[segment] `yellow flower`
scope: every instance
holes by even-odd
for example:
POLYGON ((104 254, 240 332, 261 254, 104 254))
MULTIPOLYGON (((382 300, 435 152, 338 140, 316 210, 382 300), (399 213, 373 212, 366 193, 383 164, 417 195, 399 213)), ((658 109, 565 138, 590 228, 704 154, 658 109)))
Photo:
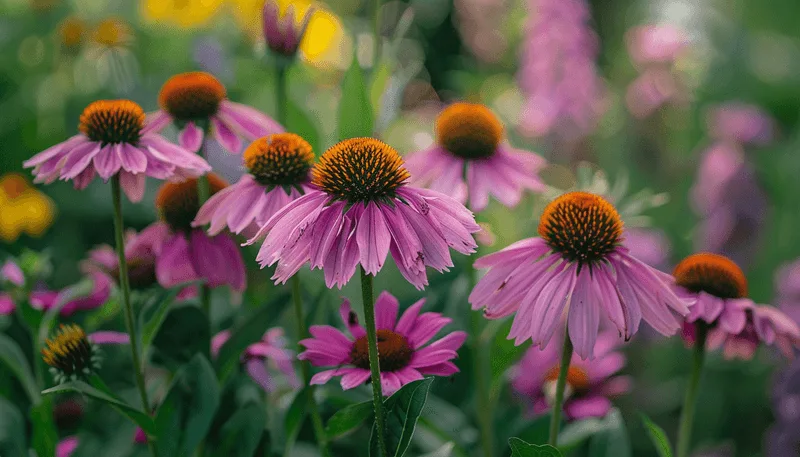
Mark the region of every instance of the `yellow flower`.
POLYGON ((62 46, 69 48, 74 48, 79 46, 83 41, 86 30, 86 25, 84 21, 75 16, 71 16, 64 19, 59 26, 59 35, 62 46))
POLYGON ((202 26, 208 23, 218 12, 224 1, 225 0, 141 0, 141 12, 144 18, 150 21, 173 24, 183 28, 193 28, 202 26))
POLYGON ((31 236, 37 237, 43 234, 53 221, 55 213, 55 206, 51 199, 30 185, 24 176, 14 173, 4 175, 0 179, 0 239, 10 243, 16 241, 20 234, 24 232, 31 236))
POLYGON ((118 18, 110 17, 100 22, 94 30, 92 38, 95 43, 108 48, 112 48, 129 45, 132 40, 133 34, 131 27, 125 22, 118 18))
MULTIPOLYGON (((340 62, 344 57, 344 50, 349 44, 342 23, 336 15, 317 6, 316 10, 311 17, 303 40, 299 48, 305 60, 314 65, 323 65, 340 62)), ((265 0, 229 0, 235 16, 241 28, 255 39, 263 40, 262 31, 262 10, 265 0)), ((271 0, 278 4, 281 15, 285 14, 288 7, 293 6, 295 13, 295 19, 299 25, 306 12, 315 3, 310 0, 271 0)))

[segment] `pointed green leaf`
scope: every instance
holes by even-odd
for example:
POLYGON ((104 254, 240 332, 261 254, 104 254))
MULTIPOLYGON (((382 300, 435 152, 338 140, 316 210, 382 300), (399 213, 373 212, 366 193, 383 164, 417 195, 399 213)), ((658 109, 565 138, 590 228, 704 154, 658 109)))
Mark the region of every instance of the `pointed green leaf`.
POLYGON ((139 318, 139 326, 141 334, 141 352, 143 356, 147 351, 166 318, 169 310, 177 295, 185 286, 170 288, 171 289, 160 290, 148 300, 148 304, 141 312, 139 318))
POLYGON ((366 401, 364 402, 350 405, 337 411, 328 421, 326 427, 326 434, 329 439, 336 439, 359 427, 362 423, 373 415, 373 405, 372 401, 366 401))
POLYGON ((220 401, 220 389, 212 367, 206 358, 201 354, 196 354, 189 363, 183 366, 177 373, 164 400, 158 409, 155 421, 159 436, 157 443, 158 454, 168 456, 191 455, 197 446, 205 437, 211 425, 220 401))
POLYGON ((644 414, 640 414, 642 420, 648 432, 649 437, 655 446, 659 456, 662 457, 673 457, 671 446, 664 430, 644 414))
POLYGON ((359 65, 355 55, 351 64, 344 76, 342 84, 342 96, 339 109, 339 126, 338 130, 339 140, 358 137, 372 137, 374 122, 372 107, 365 82, 363 71, 359 65))
POLYGON ((308 387, 306 387, 297 393, 286 413, 284 420, 284 429, 286 437, 286 442, 285 447, 286 451, 285 455, 290 457, 291 451, 298 436, 302 425, 307 415, 306 407, 308 403, 307 391, 308 387))
POLYGON ((149 415, 117 398, 110 392, 106 392, 82 381, 72 381, 53 387, 42 392, 43 395, 62 393, 72 391, 81 393, 96 400, 102 401, 130 419, 142 428, 149 435, 156 435, 156 429, 152 419, 149 415))
POLYGON ((549 445, 538 445, 530 444, 516 437, 512 437, 507 440, 512 452, 512 457, 562 457, 562 455, 558 449, 549 445))
MULTIPOLYGON (((408 383, 383 402, 386 415, 386 428, 385 435, 388 455, 394 457, 402 457, 408 449, 418 420, 426 401, 433 377, 408 383)), ((373 426, 372 435, 370 441, 370 457, 380 456, 378 439, 375 426, 373 426)))
POLYGON ((2 396, 0 396, 0 455, 12 457, 27 457, 27 450, 25 423, 23 417, 16 407, 2 396))
POLYGON ((40 390, 36 382, 26 357, 16 342, 4 334, 0 334, 0 359, 16 377, 22 385, 29 397, 31 403, 38 404, 40 400, 40 390))
POLYGON ((594 457, 630 457, 632 454, 627 430, 621 414, 618 409, 612 409, 606 416, 605 420, 609 429, 604 432, 595 435, 590 439, 589 446, 590 455, 594 457))
POLYGON ((32 431, 31 442, 34 449, 38 455, 54 455, 57 447, 58 439, 58 433, 54 422, 53 413, 53 402, 51 398, 43 398, 41 402, 37 405, 32 406, 29 412, 29 416, 32 424, 32 431))
POLYGON ((263 405, 256 403, 248 403, 227 420, 220 430, 220 443, 215 455, 234 457, 252 457, 261 439, 265 426, 267 418, 263 405))

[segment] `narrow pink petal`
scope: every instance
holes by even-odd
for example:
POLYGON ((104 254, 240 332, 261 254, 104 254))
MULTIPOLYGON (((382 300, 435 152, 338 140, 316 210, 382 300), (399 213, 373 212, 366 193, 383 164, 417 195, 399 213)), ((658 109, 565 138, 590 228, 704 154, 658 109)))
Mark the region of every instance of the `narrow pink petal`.
POLYGON ((368 274, 375 275, 381 270, 389 251, 391 237, 385 220, 378 205, 371 201, 367 206, 359 221, 356 237, 360 253, 360 262, 368 274))
POLYGON ((226 124, 218 119, 216 116, 211 121, 213 128, 214 135, 218 142, 229 152, 236 154, 240 153, 242 145, 241 141, 234 131, 226 124))
POLYGON ((181 234, 175 234, 164 243, 161 253, 157 258, 156 263, 156 276, 160 285, 167 288, 199 278, 192 264, 189 253, 189 244, 185 237, 181 234))
POLYGON ((599 312, 600 306, 599 302, 602 298, 599 293, 598 288, 587 267, 583 267, 578 275, 569 307, 568 316, 568 324, 569 334, 577 354, 583 359, 594 359, 594 347, 599 327, 599 312))
POLYGON ((568 418, 575 419, 579 419, 593 417, 604 417, 611 409, 611 402, 606 398, 598 396, 589 396, 591 397, 578 398, 572 399, 565 404, 564 411, 568 418))
POLYGON ((269 373, 263 360, 259 359, 251 359, 246 362, 246 368, 249 375, 253 380, 267 392, 273 392, 276 387, 274 381, 269 373))
POLYGON ((381 372, 381 382, 383 389, 383 394, 386 396, 390 396, 402 387, 402 383, 398 377, 392 372, 381 372))
POLYGON ((225 100, 221 105, 218 115, 231 125, 242 132, 248 139, 252 140, 275 133, 279 133, 284 131, 283 127, 275 121, 266 115, 255 109, 246 105, 225 100))
POLYGON ((410 364, 411 367, 423 367, 445 362, 455 358, 458 354, 453 350, 433 348, 429 346, 415 351, 410 364))
POLYGON ((155 112, 147 114, 144 127, 141 132, 142 134, 161 131, 171 123, 172 119, 170 115, 163 111, 160 110, 155 112))
POLYGON ((576 266, 570 265, 554 276, 552 280, 541 290, 532 306, 532 320, 530 334, 533 343, 543 347, 548 343, 559 322, 565 308, 571 297, 576 278, 576 266))
POLYGON ((406 336, 409 346, 413 349, 417 349, 426 343, 438 333, 443 327, 452 322, 452 318, 444 317, 440 313, 429 312, 421 314, 417 319, 414 327, 406 336))
POLYGON ((416 323, 417 318, 421 309, 424 305, 426 300, 422 298, 409 307, 401 316, 394 329, 398 333, 402 335, 407 335, 413 328, 416 323))
POLYGON ((341 381, 341 385, 344 390, 348 390, 359 386, 365 383, 369 379, 371 374, 368 370, 363 370, 359 371, 352 371, 342 376, 341 381))
POLYGON ((13 300, 9 294, 5 293, 0 293, 0 315, 9 315, 15 312, 16 306, 13 300))
POLYGON ((79 440, 77 436, 70 436, 66 437, 57 443, 56 450, 56 457, 69 457, 72 455, 79 445, 79 440))
POLYGON ((93 160, 94 166, 98 174, 102 179, 107 180, 117 172, 121 167, 121 162, 119 155, 116 151, 116 145, 106 145, 95 155, 93 160))
POLYGON ((467 333, 462 331, 455 331, 440 339, 430 344, 427 348, 446 349, 456 351, 461 347, 466 340, 467 336, 467 333))
POLYGON ((130 336, 126 333, 111 331, 97 331, 88 335, 88 339, 92 342, 98 344, 130 344, 130 336))
POLYGON ((199 152, 203 142, 204 132, 195 123, 190 121, 185 126, 183 130, 179 134, 179 142, 180 146, 191 152, 199 152))
POLYGON ((438 364, 425 367, 418 367, 417 369, 420 373, 428 375, 446 376, 450 376, 460 371, 454 363, 447 361, 449 362, 443 362, 438 364))
POLYGON ((205 278, 210 287, 218 287, 224 285, 228 285, 235 290, 244 291, 246 284, 246 274, 243 260, 236 244, 228 235, 222 234, 210 237, 201 230, 194 229, 191 233, 191 239, 189 249, 189 253, 193 267, 199 276, 205 278))
POLYGON ((147 165, 147 157, 140 149, 133 145, 125 143, 116 145, 116 151, 119 157, 123 169, 131 173, 137 174, 145 172, 147 165))
POLYGON ((120 172, 120 183, 123 191, 131 202, 135 203, 141 201, 144 195, 146 176, 144 173, 134 174, 124 171, 120 172))
POLYGON ((399 301, 387 291, 383 291, 376 300, 375 307, 376 329, 394 330, 399 308, 399 301))

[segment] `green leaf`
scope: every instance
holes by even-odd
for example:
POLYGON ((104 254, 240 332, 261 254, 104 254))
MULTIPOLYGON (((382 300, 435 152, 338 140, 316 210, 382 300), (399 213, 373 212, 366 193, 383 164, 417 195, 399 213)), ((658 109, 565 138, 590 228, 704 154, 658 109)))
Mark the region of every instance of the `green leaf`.
POLYGON ((170 309, 152 343, 157 350, 153 355, 153 361, 157 363, 162 364, 174 372, 192 360, 199 353, 208 357, 210 345, 210 330, 207 317, 201 309, 191 304, 187 304, 170 309))
POLYGON ((441 447, 434 451, 420 456, 421 457, 450 457, 453 453, 454 448, 455 450, 455 443, 451 442, 447 442, 441 446, 441 447))
POLYGON ((148 414, 124 402, 109 391, 102 390, 96 386, 90 385, 82 381, 72 381, 44 390, 42 394, 47 395, 68 392, 72 391, 81 393, 91 398, 104 402, 120 413, 129 418, 145 431, 149 435, 156 435, 156 428, 152 419, 148 414))
POLYGON ((511 437, 508 442, 512 452, 512 457, 562 457, 561 452, 555 447, 548 445, 538 445, 530 444, 516 437, 511 437))
POLYGON ((672 457, 673 455, 670 443, 663 429, 644 414, 640 414, 641 419, 647 429, 649 437, 655 446, 659 456, 662 457, 672 457))
POLYGON ((307 414, 306 409, 308 402, 307 391, 307 387, 298 392, 287 411, 284 421, 284 428, 286 436, 286 443, 285 447, 287 456, 291 455, 290 453, 299 434, 302 425, 307 414))
MULTIPOLYGON (((426 401, 433 378, 428 378, 412 382, 404 386, 390 397, 384 401, 386 416, 386 427, 385 434, 388 456, 402 457, 408 449, 418 420, 426 401)), ((370 442, 370 456, 375 457, 380 456, 376 427, 374 425, 370 442)))
POLYGON ((220 431, 220 443, 215 455, 222 455, 230 457, 252 457, 261 439, 267 418, 263 405, 252 402, 241 408, 225 422, 220 431))
POLYGON ((32 425, 31 443, 38 456, 47 456, 54 455, 57 447, 58 435, 53 418, 53 403, 51 398, 44 398, 39 404, 31 407, 29 414, 32 425))
POLYGON ((295 133, 303 138, 311 145, 314 152, 318 158, 323 152, 318 129, 309 115, 288 96, 286 107, 286 128, 288 132, 295 133))
POLYGON ((632 454, 627 430, 621 414, 618 409, 612 409, 607 415, 604 420, 608 426, 608 430, 602 433, 597 434, 592 437, 589 443, 589 453, 590 457, 630 457, 632 454))
POLYGON ((39 389, 26 357, 16 342, 4 334, 0 334, 0 359, 16 377, 22 385, 28 395, 31 403, 38 404, 41 399, 39 389))
POLYGON ((270 325, 276 321, 289 302, 285 294, 280 294, 277 299, 265 304, 245 318, 241 324, 231 329, 231 336, 220 349, 215 362, 215 366, 220 382, 224 384, 228 377, 232 374, 239 363, 241 353, 251 344, 261 339, 270 325))
POLYGON ((502 326, 495 334, 494 341, 491 347, 491 355, 490 359, 491 371, 491 378, 494 383, 505 379, 503 376, 507 370, 519 360, 530 346, 529 342, 518 346, 511 340, 507 339, 510 329, 512 323, 509 321, 502 326))
POLYGON ((373 135, 374 118, 371 104, 365 82, 363 71, 359 65, 355 55, 351 64, 344 76, 342 84, 342 95, 339 108, 339 126, 338 130, 339 140, 358 137, 368 137, 373 135))
POLYGON ((23 417, 16 407, 2 396, 0 396, 0 455, 12 457, 27 457, 27 451, 25 423, 23 417))
POLYGON ((604 418, 599 418, 593 417, 568 423, 561 431, 558 438, 559 448, 564 451, 569 451, 577 448, 582 445, 594 435, 607 432, 612 429, 613 425, 604 418))
POLYGON ((141 352, 143 357, 162 325, 166 318, 171 305, 178 293, 182 290, 184 286, 180 286, 171 289, 161 290, 152 297, 149 301, 149 305, 143 309, 139 316, 139 325, 141 336, 141 352))
POLYGON ((364 402, 350 405, 337 411, 328 421, 326 427, 326 434, 329 439, 336 439, 359 427, 364 421, 373 416, 373 405, 372 401, 366 401, 364 402))
POLYGON ((166 456, 191 455, 197 446, 206 435, 211 425, 220 401, 220 389, 212 367, 206 358, 200 354, 196 354, 189 363, 183 366, 177 373, 164 400, 158 409, 155 421, 159 436, 157 447, 158 454, 166 456))

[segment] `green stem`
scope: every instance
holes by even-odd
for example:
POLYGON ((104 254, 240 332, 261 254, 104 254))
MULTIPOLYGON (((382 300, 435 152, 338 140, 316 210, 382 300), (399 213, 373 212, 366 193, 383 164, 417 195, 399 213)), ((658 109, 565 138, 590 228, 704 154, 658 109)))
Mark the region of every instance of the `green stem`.
POLYGON ((690 448, 691 434, 697 398, 699 383, 701 376, 704 362, 706 338, 708 329, 705 323, 699 321, 695 324, 696 336, 696 340, 694 344, 692 370, 689 383, 685 395, 685 399, 679 425, 677 451, 677 457, 684 457, 688 456, 690 448))
POLYGON ((561 415, 563 407, 564 393, 566 382, 568 372, 573 352, 573 345, 569 335, 569 332, 565 330, 565 334, 559 372, 557 380, 555 399, 553 404, 548 443, 553 446, 557 446, 557 442, 560 425, 561 415))
POLYGON ((360 269, 361 275, 362 296, 368 345, 368 352, 371 376, 371 380, 373 395, 373 402, 378 440, 380 449, 380 456, 388 456, 385 436, 385 417, 382 388, 380 374, 380 368, 374 308, 374 300, 372 276, 368 275, 362 266, 360 269))
POLYGON ((277 75, 276 73, 275 85, 276 107, 277 121, 285 128, 286 124, 288 97, 287 82, 287 73, 290 63, 280 60, 276 67, 277 75))
MULTIPOLYGON (((486 362, 486 355, 481 337, 484 320, 480 313, 471 313, 471 330, 472 336, 471 341, 472 347, 474 376, 476 381, 475 399, 476 411, 476 419, 479 426, 481 445, 484 457, 492 457, 494 448, 492 427, 493 421, 493 414, 490 399, 489 381, 487 377, 489 372, 486 362)), ((466 267, 469 284, 469 292, 476 286, 476 271, 472 263, 468 258, 466 267)))
MULTIPOLYGON (((124 226, 121 205, 121 191, 119 175, 117 174, 111 180, 116 251, 118 256, 119 270, 119 284, 122 294, 125 318, 126 328, 130 338, 130 345, 136 382, 144 413, 150 412, 150 408, 142 366, 142 360, 139 354, 139 340, 136 333, 133 309, 130 297, 130 288, 127 262, 125 256, 124 233, 124 226)), ((148 447, 152 455, 156 457, 156 452, 151 439, 147 439, 148 447)))
MULTIPOLYGON (((307 398, 307 403, 318 444, 323 457, 331 456, 328 447, 327 438, 318 406, 314 397, 315 386, 309 384, 310 380, 310 363, 307 361, 300 361, 303 383, 307 398)), ((308 336, 308 332, 305 325, 300 282, 299 275, 295 274, 291 279, 292 298, 294 307, 298 341, 308 336)))
MULTIPOLYGON (((210 184, 207 175, 204 175, 199 177, 197 181, 198 203, 198 208, 200 207, 210 198, 211 194, 210 184)), ((200 297, 202 309, 206 315, 210 324, 211 318, 211 290, 205 283, 201 287, 200 297)), ((210 132, 208 128, 205 128, 203 138, 200 147, 196 153, 205 159, 205 149, 206 139, 210 132)))

